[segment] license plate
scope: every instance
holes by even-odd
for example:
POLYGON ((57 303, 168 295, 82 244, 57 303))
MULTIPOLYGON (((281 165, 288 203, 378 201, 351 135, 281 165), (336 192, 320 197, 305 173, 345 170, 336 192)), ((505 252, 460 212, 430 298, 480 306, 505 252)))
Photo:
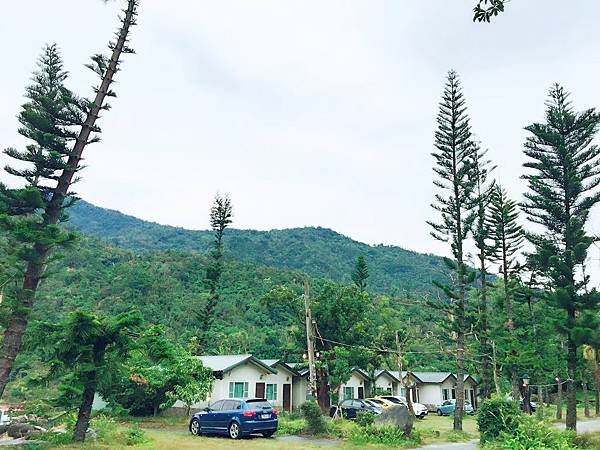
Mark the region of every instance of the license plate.
POLYGON ((261 419, 268 419, 272 416, 269 414, 262 414, 261 417, 261 419))

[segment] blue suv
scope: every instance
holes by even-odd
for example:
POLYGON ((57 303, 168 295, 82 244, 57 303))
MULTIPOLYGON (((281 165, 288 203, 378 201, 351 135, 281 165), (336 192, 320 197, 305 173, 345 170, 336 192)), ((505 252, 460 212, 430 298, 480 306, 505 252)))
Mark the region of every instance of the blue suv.
POLYGON ((198 436, 202 434, 224 434, 235 440, 255 433, 259 433, 266 437, 270 437, 277 431, 278 423, 278 411, 267 401, 263 399, 228 399, 218 401, 201 411, 193 415, 190 421, 189 430, 192 434, 198 436))

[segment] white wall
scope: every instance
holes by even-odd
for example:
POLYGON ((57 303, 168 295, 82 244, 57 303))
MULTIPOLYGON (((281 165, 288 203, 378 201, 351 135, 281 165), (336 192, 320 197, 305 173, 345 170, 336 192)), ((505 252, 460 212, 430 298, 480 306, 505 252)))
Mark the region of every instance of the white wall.
POLYGON ((358 398, 358 388, 363 386, 365 396, 368 394, 366 385, 363 378, 358 375, 354 372, 353 372, 349 380, 345 383, 340 386, 339 395, 341 401, 344 397, 344 387, 354 387, 354 398, 358 398))
MULTIPOLYGON (((279 409, 283 408, 283 384, 290 384, 290 398, 291 408, 294 408, 293 389, 293 374, 283 367, 278 365, 274 368, 279 373, 266 375, 264 380, 260 381, 269 384, 277 384, 277 399, 269 402, 279 409)), ((249 396, 254 396, 256 392, 252 389, 249 390, 253 392, 249 396)), ((266 396, 266 387, 265 389, 265 398, 266 396)))
POLYGON ((435 410, 435 407, 442 403, 442 397, 441 384, 436 384, 428 383, 419 385, 419 397, 420 403, 424 404, 431 410, 435 410))
POLYGON ((308 375, 301 377, 294 377, 293 381, 292 392, 292 398, 293 408, 296 408, 306 401, 308 396, 310 395, 309 390, 308 379, 308 375))
MULTIPOLYGON (((192 405, 192 409, 201 409, 218 400, 229 398, 229 382, 248 382, 248 397, 255 397, 255 388, 257 382, 263 382, 267 383, 267 371, 253 364, 247 363, 233 369, 232 371, 224 373, 222 380, 214 380, 212 391, 206 401, 192 405)), ((178 401, 173 406, 179 408, 186 407, 182 402, 178 401)), ((281 396, 284 394, 281 390, 281 396)))
POLYGON ((398 383, 385 373, 380 374, 375 380, 375 388, 384 390, 391 389, 391 395, 399 395, 398 388, 398 383))

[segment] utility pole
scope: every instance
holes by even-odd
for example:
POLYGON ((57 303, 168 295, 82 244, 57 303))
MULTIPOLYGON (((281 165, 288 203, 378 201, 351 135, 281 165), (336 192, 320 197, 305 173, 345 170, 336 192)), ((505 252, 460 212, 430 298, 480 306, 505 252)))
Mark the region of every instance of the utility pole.
POLYGON ((562 417, 562 389, 563 389, 561 380, 560 375, 555 378, 558 387, 556 401, 557 406, 556 415, 556 419, 561 421, 562 417))
MULTIPOLYGON (((410 378, 410 373, 407 369, 404 383, 405 385, 405 397, 408 409, 411 415, 415 415, 411 396, 412 392, 411 391, 410 378)), ((399 377, 402 383, 402 376, 403 366, 401 353, 402 353, 398 330, 395 334, 396 339, 397 353, 399 377)))
POLYGON ((306 328, 307 350, 309 369, 309 388, 314 399, 318 400, 317 392, 314 347, 315 342, 314 331, 310 301, 310 286, 308 280, 304 280, 304 298, 305 312, 306 328))

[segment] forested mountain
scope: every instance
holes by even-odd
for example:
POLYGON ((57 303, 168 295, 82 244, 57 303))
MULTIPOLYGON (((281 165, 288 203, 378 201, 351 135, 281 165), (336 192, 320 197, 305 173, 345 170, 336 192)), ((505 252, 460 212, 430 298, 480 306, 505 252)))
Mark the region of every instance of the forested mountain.
MULTIPOLYGON (((381 245, 373 246, 358 242, 329 229, 309 227, 281 230, 262 231, 227 229, 225 240, 226 253, 232 258, 244 261, 252 261, 265 266, 298 270, 315 277, 326 278, 342 282, 350 282, 350 275, 356 259, 360 254, 366 257, 370 274, 369 284, 374 291, 395 295, 430 293, 436 292, 431 279, 442 279, 445 268, 442 259, 437 256, 413 252, 398 247, 381 245)), ((206 253, 213 241, 212 233, 207 231, 194 231, 145 221, 111 210, 98 207, 80 200, 69 212, 71 226, 85 235, 97 237, 115 246, 137 251, 176 250, 206 253)))
MULTIPOLYGON (((209 294, 205 276, 209 256, 193 252, 175 251, 157 251, 137 252, 108 245, 97 239, 80 236, 76 243, 51 264, 49 271, 50 275, 43 283, 32 318, 42 320, 57 320, 65 313, 79 309, 116 314, 138 309, 148 324, 164 325, 170 337, 186 345, 197 330, 201 309, 209 294)), ((210 353, 255 353, 263 357, 299 359, 305 341, 303 317, 299 310, 286 303, 275 302, 270 293, 283 285, 301 292, 303 275, 300 271, 262 266, 256 263, 227 258, 220 287, 221 300, 218 305, 210 353)), ((399 320, 403 317, 410 317, 414 326, 425 325, 430 329, 436 322, 433 312, 415 299, 416 306, 405 306, 405 299, 374 295, 370 306, 374 326, 390 319, 399 320)), ((419 358, 419 368, 445 368, 449 362, 437 355, 419 358)), ((316 296, 330 281, 314 278, 311 285, 316 296)), ((424 341, 419 348, 432 344, 424 341)))

